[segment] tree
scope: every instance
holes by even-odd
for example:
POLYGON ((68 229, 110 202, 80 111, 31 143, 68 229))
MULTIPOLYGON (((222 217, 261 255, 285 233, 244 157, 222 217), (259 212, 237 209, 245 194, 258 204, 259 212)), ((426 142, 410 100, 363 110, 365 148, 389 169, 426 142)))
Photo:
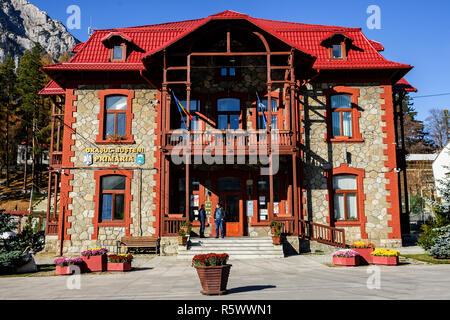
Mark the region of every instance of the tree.
MULTIPOLYGON (((31 136, 33 159, 31 176, 32 186, 30 202, 34 191, 35 181, 36 176, 35 171, 37 162, 35 160, 40 159, 44 137, 40 131, 49 125, 49 115, 50 111, 44 102, 44 99, 37 93, 45 86, 46 80, 46 75, 40 70, 43 65, 42 58, 42 48, 39 43, 35 43, 32 51, 27 51, 20 61, 18 72, 18 88, 21 98, 21 103, 22 119, 24 123, 26 135, 25 146, 27 151, 29 143, 29 131, 31 128, 31 136)), ((26 188, 27 174, 27 165, 25 162, 24 169, 24 188, 26 188)))
POLYGON ((10 149, 10 121, 15 109, 14 105, 16 98, 16 83, 17 77, 15 71, 15 64, 13 59, 11 55, 8 55, 4 63, 0 68, 0 84, 0 97, 1 101, 5 108, 6 123, 5 128, 5 153, 6 175, 6 186, 9 186, 10 180, 9 181, 10 149))
POLYGON ((403 105, 402 105, 404 116, 404 131, 406 154, 422 153, 433 153, 435 149, 432 142, 429 138, 424 125, 422 121, 417 120, 417 112, 414 108, 413 104, 408 94, 406 94, 403 100, 403 105))
POLYGON ((450 120, 448 116, 448 110, 440 109, 431 109, 429 112, 430 116, 426 119, 427 123, 427 129, 430 133, 431 138, 434 143, 441 151, 450 141, 450 132, 449 128, 450 126, 449 122, 450 120))

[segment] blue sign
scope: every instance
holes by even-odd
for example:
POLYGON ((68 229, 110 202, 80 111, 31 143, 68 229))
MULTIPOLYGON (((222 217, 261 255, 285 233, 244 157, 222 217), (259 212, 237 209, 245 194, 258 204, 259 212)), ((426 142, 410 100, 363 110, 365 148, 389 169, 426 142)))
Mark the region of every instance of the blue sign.
POLYGON ((145 164, 145 154, 139 153, 141 154, 137 154, 136 157, 136 161, 137 165, 140 165, 141 166, 145 164))

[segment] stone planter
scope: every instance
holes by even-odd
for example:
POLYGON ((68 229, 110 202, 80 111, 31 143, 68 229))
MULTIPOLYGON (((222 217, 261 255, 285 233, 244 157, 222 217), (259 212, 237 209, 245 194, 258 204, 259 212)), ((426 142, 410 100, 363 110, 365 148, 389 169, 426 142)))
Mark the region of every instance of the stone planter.
POLYGON ((131 271, 132 268, 131 263, 132 262, 124 263, 114 263, 108 262, 107 267, 107 271, 115 271, 122 272, 131 271))
POLYGON ((397 256, 390 257, 376 256, 372 256, 372 263, 378 265, 385 265, 394 266, 398 265, 399 261, 399 257, 397 256))
POLYGON ((281 237, 279 236, 272 236, 273 244, 276 245, 281 245, 281 237))
POLYGON ((92 256, 82 256, 82 258, 86 266, 86 271, 89 272, 103 272, 107 270, 107 256, 105 253, 104 255, 92 256))
POLYGON ((339 266, 358 266, 360 263, 360 256, 355 256, 357 257, 333 257, 333 264, 339 266))
POLYGON ((363 265, 367 265, 371 263, 372 263, 372 257, 374 257, 370 254, 374 251, 374 248, 352 248, 350 249, 356 252, 360 255, 360 264, 363 265))
MULTIPOLYGON (((74 272, 71 273, 70 266, 56 266, 56 274, 61 275, 72 275, 74 272)), ((81 265, 74 265, 76 266, 80 269, 80 273, 84 272, 83 271, 83 266, 81 265)))
POLYGON ((230 270, 232 265, 224 265, 226 266, 208 267, 195 267, 197 271, 202 287, 201 294, 206 295, 222 295, 227 293, 227 287, 230 270))

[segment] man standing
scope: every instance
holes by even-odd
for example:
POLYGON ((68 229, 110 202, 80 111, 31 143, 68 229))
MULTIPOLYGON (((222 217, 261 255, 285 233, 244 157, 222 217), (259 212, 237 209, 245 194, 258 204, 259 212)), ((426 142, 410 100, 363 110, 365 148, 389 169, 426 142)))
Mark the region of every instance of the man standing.
POLYGON ((216 239, 219 238, 219 227, 221 230, 221 234, 222 240, 225 236, 224 225, 225 213, 223 209, 221 203, 217 204, 214 215, 215 220, 216 232, 216 239))
POLYGON ((202 204, 200 209, 199 212, 201 225, 200 228, 200 238, 205 238, 204 233, 205 228, 206 216, 205 206, 206 205, 202 204))

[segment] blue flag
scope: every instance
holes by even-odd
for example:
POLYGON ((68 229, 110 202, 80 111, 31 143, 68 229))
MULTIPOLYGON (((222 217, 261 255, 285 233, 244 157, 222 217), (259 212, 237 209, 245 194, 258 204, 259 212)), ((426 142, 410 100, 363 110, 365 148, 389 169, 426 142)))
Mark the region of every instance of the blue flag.
POLYGON ((261 103, 258 93, 256 91, 257 100, 258 110, 261 110, 263 117, 262 117, 264 125, 264 128, 267 128, 267 120, 264 110, 265 112, 265 108, 264 104, 261 103))

